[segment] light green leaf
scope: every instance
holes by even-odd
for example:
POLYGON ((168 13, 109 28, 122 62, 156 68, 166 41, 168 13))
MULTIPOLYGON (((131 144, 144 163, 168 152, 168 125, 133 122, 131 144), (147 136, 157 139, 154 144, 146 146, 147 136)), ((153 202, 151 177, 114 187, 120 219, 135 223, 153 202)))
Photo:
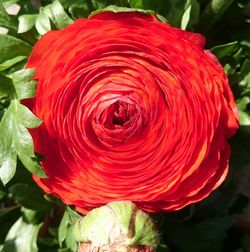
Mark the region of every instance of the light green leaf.
POLYGON ((75 237, 73 230, 73 228, 77 220, 78 220, 83 217, 74 211, 69 207, 67 207, 64 214, 58 229, 58 237, 59 245, 62 246, 62 244, 65 240, 66 245, 71 248, 72 251, 75 251, 77 245, 75 237))
POLYGON ((29 171, 39 176, 46 177, 40 166, 34 153, 33 141, 31 136, 25 126, 35 127, 39 125, 40 121, 33 115, 29 112, 27 112, 27 109, 16 100, 12 100, 10 105, 3 117, 0 123, 0 177, 3 183, 4 184, 8 183, 15 174, 17 155, 29 171), (20 116, 20 112, 24 114, 20 116), (30 122, 26 121, 30 119, 30 122))
POLYGON ((30 68, 28 69, 23 69, 14 73, 11 75, 17 94, 19 100, 31 98, 35 96, 37 83, 36 81, 32 80, 32 78, 34 74, 34 69, 30 68))
POLYGON ((44 10, 44 11, 46 14, 51 20, 55 25, 57 29, 62 29, 66 27, 74 22, 67 14, 64 10, 62 6, 58 0, 55 0, 52 4, 45 7, 44 10))
POLYGON ((51 30, 50 20, 49 19, 47 15, 45 14, 43 9, 41 8, 40 7, 40 12, 38 18, 36 19, 35 26, 38 32, 42 35, 43 35, 49 31, 51 30))
POLYGON ((22 61, 28 57, 26 56, 17 56, 11 59, 7 60, 4 62, 0 64, 0 71, 3 71, 22 61))
POLYGON ((19 56, 29 56, 30 53, 32 49, 32 47, 28 44, 21 40, 9 35, 5 34, 0 34, 0 53, 1 51, 0 58, 0 64, 19 56))
POLYGON ((13 226, 12 226, 7 235, 4 246, 4 251, 7 252, 34 252, 38 251, 37 245, 36 243, 38 232, 41 226, 41 224, 36 225, 28 223, 26 223, 22 217, 20 217, 13 226))
POLYGON ((191 6, 192 8, 191 3, 185 11, 182 17, 181 22, 181 29, 185 30, 189 22, 190 18, 191 10, 191 6))
POLYGON ((37 14, 30 14, 28 15, 22 15, 18 17, 19 22, 18 27, 18 33, 24 33, 32 29, 34 26, 36 22, 36 20, 38 16, 37 14))
POLYGON ((244 111, 247 109, 247 106, 250 102, 250 97, 246 96, 243 97, 237 101, 237 106, 239 110, 244 111))
POLYGON ((250 115, 247 113, 243 111, 239 111, 240 119, 240 125, 245 126, 250 126, 250 115))
POLYGON ((59 226, 58 233, 58 239, 60 247, 62 247, 62 244, 66 237, 68 226, 70 222, 68 213, 69 212, 65 211, 62 219, 59 226))

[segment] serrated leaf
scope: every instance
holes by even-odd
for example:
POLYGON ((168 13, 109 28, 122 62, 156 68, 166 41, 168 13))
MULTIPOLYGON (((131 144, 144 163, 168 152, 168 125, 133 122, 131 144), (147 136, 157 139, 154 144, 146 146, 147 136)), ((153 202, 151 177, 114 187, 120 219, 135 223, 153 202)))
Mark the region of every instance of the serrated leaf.
POLYGON ((45 14, 43 9, 41 8, 40 7, 40 11, 35 23, 35 26, 38 32, 42 35, 43 35, 49 31, 51 30, 50 20, 49 19, 47 15, 45 14))
POLYGON ((26 208, 33 210, 42 211, 46 210, 50 207, 50 203, 44 199, 42 191, 37 187, 35 185, 31 185, 20 183, 16 183, 18 184, 15 184, 9 188, 9 191, 18 203, 26 208))
POLYGON ((14 73, 11 75, 17 94, 19 100, 31 98, 35 96, 37 83, 35 82, 37 81, 32 80, 32 78, 34 74, 34 69, 28 68, 30 69, 23 69, 14 73))
POLYGON ((38 251, 37 245, 36 243, 38 232, 41 226, 41 224, 36 225, 28 223, 26 223, 22 217, 20 217, 11 228, 8 233, 5 242, 4 247, 4 251, 7 252, 34 252, 38 251))
POLYGON ((218 59, 220 59, 226 56, 231 55, 236 52, 239 47, 238 43, 236 40, 235 42, 231 42, 226 44, 216 46, 211 49, 211 51, 215 54, 218 59))
POLYGON ((30 30, 35 26, 36 20, 38 16, 37 14, 31 14, 27 15, 22 15, 18 17, 19 22, 18 27, 18 33, 24 33, 30 30))
POLYGON ((12 100, 10 105, 8 109, 5 113, 1 122, 0 123, 0 178, 4 184, 8 183, 15 174, 17 155, 26 167, 28 169, 33 173, 39 176, 46 177, 46 176, 39 165, 36 157, 34 153, 33 142, 32 138, 25 126, 29 125, 30 126, 34 127, 38 125, 39 121, 32 115, 16 100, 12 100), (23 121, 24 119, 23 115, 18 114, 20 111, 25 111, 26 115, 32 122, 23 121))
POLYGON ((57 29, 62 29, 66 27, 74 22, 67 14, 64 10, 62 6, 58 0, 54 0, 52 4, 45 7, 44 10, 44 11, 46 14, 51 20, 55 25, 57 29))
POLYGON ((0 64, 0 71, 3 71, 11 67, 27 58, 27 56, 17 56, 13 58, 5 61, 0 64))
POLYGON ((4 63, 5 62, 18 56, 29 56, 30 52, 31 52, 32 48, 30 45, 23 41, 12 36, 5 34, 0 34, 0 53, 1 51, 0 58, 0 64, 4 63))
POLYGON ((17 117, 16 115, 16 120, 18 124, 22 125, 27 128, 35 128, 39 126, 42 122, 39 118, 34 115, 27 107, 21 104, 20 103, 17 107, 17 112, 16 110, 17 117))

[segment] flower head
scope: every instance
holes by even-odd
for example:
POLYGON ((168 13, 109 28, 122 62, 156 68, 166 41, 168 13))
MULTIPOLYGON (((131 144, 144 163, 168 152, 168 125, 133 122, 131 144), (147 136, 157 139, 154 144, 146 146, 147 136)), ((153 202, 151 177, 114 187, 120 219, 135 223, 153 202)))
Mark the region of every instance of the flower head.
POLYGON ((37 95, 31 106, 36 115, 43 120, 42 126, 32 132, 36 151, 45 156, 42 165, 49 178, 33 178, 47 192, 58 196, 67 204, 74 204, 79 212, 83 213, 114 200, 130 200, 136 203, 141 209, 152 212, 177 210, 191 203, 199 201, 207 196, 223 182, 227 174, 230 149, 227 140, 238 129, 238 116, 236 106, 225 73, 215 57, 208 50, 203 50, 205 39, 201 35, 180 30, 157 20, 156 16, 133 12, 118 13, 104 12, 87 19, 80 19, 63 30, 50 32, 43 36, 34 48, 28 62, 27 67, 35 67, 35 77, 38 81, 37 95))

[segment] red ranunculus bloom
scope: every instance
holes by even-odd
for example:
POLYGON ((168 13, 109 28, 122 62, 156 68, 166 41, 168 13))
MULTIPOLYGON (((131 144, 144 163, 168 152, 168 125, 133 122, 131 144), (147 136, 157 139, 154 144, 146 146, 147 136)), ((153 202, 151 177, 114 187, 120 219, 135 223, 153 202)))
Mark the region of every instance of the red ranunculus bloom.
POLYGON ((87 19, 80 19, 64 30, 47 32, 35 46, 26 67, 35 68, 35 77, 38 81, 37 97, 32 101, 32 109, 37 116, 43 120, 42 126, 31 132, 34 138, 35 150, 45 156, 42 166, 49 177, 45 179, 34 177, 39 186, 47 192, 60 197, 65 203, 74 205, 79 212, 85 213, 91 209, 115 200, 132 200, 142 209, 151 212, 177 210, 191 203, 199 201, 207 196, 222 183, 227 175, 230 149, 227 139, 238 129, 238 116, 236 106, 224 72, 214 55, 203 49, 206 40, 201 35, 187 32, 158 21, 155 16, 134 12, 120 13, 104 12, 87 19))

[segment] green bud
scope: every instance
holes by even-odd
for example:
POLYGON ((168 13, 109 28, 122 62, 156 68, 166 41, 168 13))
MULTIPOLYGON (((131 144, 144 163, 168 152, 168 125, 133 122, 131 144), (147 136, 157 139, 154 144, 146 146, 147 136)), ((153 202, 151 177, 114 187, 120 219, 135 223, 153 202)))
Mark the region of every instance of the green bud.
POLYGON ((118 202, 113 202, 99 208, 94 209, 76 223, 74 229, 75 236, 79 244, 78 252, 96 251, 100 252, 104 251, 121 252, 152 252, 156 250, 159 240, 159 236, 153 223, 148 214, 137 208, 136 205, 129 201, 116 201, 118 202))

